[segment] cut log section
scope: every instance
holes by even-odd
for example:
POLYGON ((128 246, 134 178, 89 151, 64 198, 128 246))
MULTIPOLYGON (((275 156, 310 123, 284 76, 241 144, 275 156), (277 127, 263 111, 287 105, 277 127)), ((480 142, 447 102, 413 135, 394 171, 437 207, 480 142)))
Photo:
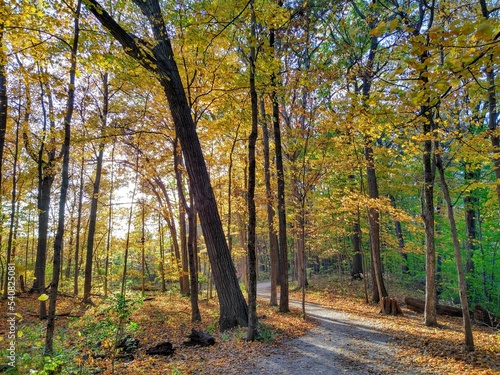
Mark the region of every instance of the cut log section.
POLYGON ((403 313, 400 307, 399 306, 397 299, 389 297, 383 297, 382 301, 383 303, 383 310, 381 310, 381 313, 387 315, 402 315, 403 313))

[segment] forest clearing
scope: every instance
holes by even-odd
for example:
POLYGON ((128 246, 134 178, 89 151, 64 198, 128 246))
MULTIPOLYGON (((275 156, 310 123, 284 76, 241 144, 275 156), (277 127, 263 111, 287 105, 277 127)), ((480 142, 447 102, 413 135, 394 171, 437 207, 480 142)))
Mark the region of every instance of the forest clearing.
POLYGON ((129 374, 167 371, 172 374, 283 373, 301 370, 322 373, 459 373, 498 374, 500 303, 500 130, 498 73, 500 53, 500 0, 0 0, 0 285, 2 316, 0 327, 0 365, 3 372, 39 374, 129 374), (256 287, 267 280, 265 297, 256 287))

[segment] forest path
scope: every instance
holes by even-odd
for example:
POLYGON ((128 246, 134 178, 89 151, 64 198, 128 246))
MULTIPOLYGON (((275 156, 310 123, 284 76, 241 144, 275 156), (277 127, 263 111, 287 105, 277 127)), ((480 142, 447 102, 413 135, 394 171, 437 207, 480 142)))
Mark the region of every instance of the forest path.
MULTIPOLYGON (((283 347, 270 349, 265 357, 261 357, 251 366, 247 375, 262 375, 266 374, 281 375, 309 375, 320 375, 351 374, 355 375, 378 374, 394 374, 415 375, 424 373, 415 368, 410 368, 395 357, 398 349, 396 345, 391 345, 393 338, 384 332, 374 319, 365 318, 355 315, 337 311, 312 303, 306 302, 306 314, 318 321, 318 325, 303 336, 286 342, 283 347)), ((258 298, 269 301, 270 289, 270 282, 258 283, 258 298)), ((290 300, 290 307, 302 308, 301 301, 290 300)))

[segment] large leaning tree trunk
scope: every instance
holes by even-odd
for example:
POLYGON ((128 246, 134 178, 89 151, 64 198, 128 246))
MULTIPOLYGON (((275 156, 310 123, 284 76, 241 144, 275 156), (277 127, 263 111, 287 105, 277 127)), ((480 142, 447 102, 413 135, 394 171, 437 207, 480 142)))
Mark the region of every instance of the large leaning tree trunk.
POLYGON ((247 327, 248 321, 248 310, 243 294, 240 290, 236 275, 236 271, 228 248, 217 206, 200 143, 179 72, 175 61, 172 47, 158 0, 134 0, 135 4, 139 7, 148 20, 154 40, 154 46, 128 33, 94 0, 86 0, 87 7, 99 21, 122 45, 126 53, 132 57, 148 70, 155 74, 165 93, 171 112, 176 132, 179 139, 184 156, 186 167, 193 189, 192 193, 195 200, 213 272, 215 284, 218 292, 220 305, 220 329, 225 330, 238 325, 247 327))

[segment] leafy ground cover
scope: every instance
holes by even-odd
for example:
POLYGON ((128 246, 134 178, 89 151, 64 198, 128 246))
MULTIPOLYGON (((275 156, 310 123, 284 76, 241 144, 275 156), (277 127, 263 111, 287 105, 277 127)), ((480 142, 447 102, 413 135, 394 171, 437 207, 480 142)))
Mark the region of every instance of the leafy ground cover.
MULTIPOLYGON (((43 349, 46 322, 40 322, 37 316, 39 302, 35 297, 24 294, 16 299, 16 311, 22 317, 18 324, 18 337, 16 341, 17 369, 13 374, 106 374, 243 374, 249 359, 264 355, 269 348, 279 346, 281 342, 302 335, 313 326, 312 320, 304 321, 298 311, 282 315, 262 301, 257 308, 260 319, 259 340, 255 342, 246 342, 246 330, 242 328, 220 333, 218 327, 218 307, 216 299, 200 300, 200 308, 203 319, 201 323, 191 323, 189 299, 172 293, 144 297, 136 294, 124 299, 118 295, 104 300, 95 300, 97 306, 84 309, 77 299, 61 296, 58 303, 58 314, 71 315, 57 317, 56 353, 53 358, 43 357, 43 349), (217 345, 203 348, 181 346, 193 328, 207 332, 214 336, 217 345), (132 351, 133 360, 114 349, 116 343, 128 335, 139 340, 139 347, 132 351), (166 341, 171 342, 176 350, 174 355, 169 357, 146 355, 146 349, 166 341)), ((5 315, 0 324, 0 336, 6 341, 7 326, 5 315)), ((7 355, 4 343, 0 343, 2 364, 7 355)), ((6 312, 6 301, 1 301, 1 311, 6 312)))
MULTIPOLYGON (((281 350, 283 343, 302 335, 313 327, 315 322, 309 319, 303 321, 300 310, 292 310, 292 314, 279 314, 275 308, 268 307, 266 301, 260 301, 258 312, 260 319, 260 339, 256 342, 245 342, 246 329, 235 329, 221 334, 217 328, 218 312, 216 299, 199 301, 203 322, 194 324, 190 322, 189 299, 172 293, 154 295, 144 298, 138 294, 132 294, 125 299, 118 295, 105 299, 96 299, 97 307, 85 308, 74 298, 61 296, 58 305, 58 313, 67 315, 57 317, 56 354, 52 359, 43 356, 45 322, 38 321, 37 314, 39 301, 33 296, 23 295, 16 298, 16 311, 22 318, 18 325, 18 336, 16 344, 18 374, 50 374, 56 371, 65 374, 240 374, 250 373, 249 363, 254 363, 271 351, 281 350), (216 338, 216 345, 204 348, 181 346, 193 328, 208 332, 216 338), (116 343, 127 336, 140 340, 138 347, 132 351, 133 360, 114 349, 116 343), (165 341, 171 342, 176 350, 174 355, 169 357, 146 355, 146 349, 165 341)), ((423 325, 423 317, 404 308, 404 316, 381 316, 376 305, 364 303, 363 282, 340 281, 334 278, 312 278, 307 293, 307 300, 350 314, 353 318, 374 323, 396 339, 399 360, 409 366, 423 369, 423 373, 492 375, 500 373, 500 334, 498 330, 474 325, 475 353, 463 354, 462 345, 461 318, 439 317, 441 328, 430 328, 423 325)), ((0 321, 0 335, 3 339, 0 344, 2 364, 7 354, 5 348, 7 325, 5 317, 0 321)), ((389 285, 392 294, 401 301, 408 290, 389 285)), ((292 292, 292 298, 300 299, 301 291, 292 292)), ((2 312, 6 312, 6 301, 1 301, 2 312)))
MULTIPOLYGON (((365 303, 363 283, 359 281, 353 282, 346 280, 339 282, 336 277, 311 278, 305 300, 323 305, 338 311, 343 311, 357 316, 360 320, 373 319, 376 324, 383 327, 384 331, 395 338, 398 346, 401 350, 398 355, 400 360, 410 367, 416 365, 433 373, 448 374, 464 374, 487 375, 500 374, 500 331, 494 328, 477 325, 473 327, 476 352, 464 354, 463 347, 464 337, 462 327, 462 319, 443 316, 438 316, 439 328, 431 328, 424 325, 422 315, 413 312, 403 307, 404 316, 384 316, 378 313, 378 305, 365 303)), ((422 297, 415 288, 403 288, 396 283, 389 283, 390 294, 402 302, 407 295, 418 297, 422 297)), ((301 299, 301 291, 294 291, 292 294, 295 299, 301 299)))

